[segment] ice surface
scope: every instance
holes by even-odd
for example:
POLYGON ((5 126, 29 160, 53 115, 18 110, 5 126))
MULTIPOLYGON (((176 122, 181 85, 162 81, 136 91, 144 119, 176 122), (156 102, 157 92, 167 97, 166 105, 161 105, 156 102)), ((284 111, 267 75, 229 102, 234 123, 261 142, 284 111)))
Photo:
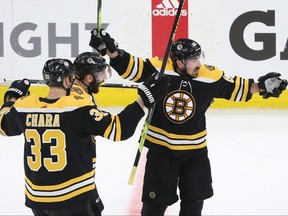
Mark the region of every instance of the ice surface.
MULTIPOLYGON (((287 195, 288 191, 288 144, 287 140, 288 128, 288 110, 282 109, 211 109, 207 113, 208 146, 213 178, 214 196, 205 201, 203 215, 288 215, 287 195)), ((127 184, 137 149, 140 132, 142 126, 142 122, 133 137, 126 141, 116 143, 97 137, 97 153, 96 184, 105 206, 104 215, 124 215, 139 214, 141 206, 141 194, 142 178, 145 161, 145 155, 146 149, 144 149, 133 186, 127 184)), ((32 211, 24 205, 23 144, 23 137, 4 137, 0 136, 0 156, 1 172, 0 195, 0 215, 32 215, 32 211)), ((168 208, 166 215, 177 215, 179 210, 179 202, 168 208)), ((106 108, 113 113, 119 112, 123 108, 106 108)))

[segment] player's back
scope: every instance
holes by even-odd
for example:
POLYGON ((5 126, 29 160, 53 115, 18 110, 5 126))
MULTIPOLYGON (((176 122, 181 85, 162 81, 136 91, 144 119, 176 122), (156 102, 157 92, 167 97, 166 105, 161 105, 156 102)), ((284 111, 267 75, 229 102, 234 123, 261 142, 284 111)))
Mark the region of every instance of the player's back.
POLYGON ((90 134, 86 133, 83 126, 87 120, 89 112, 94 105, 91 101, 84 98, 77 98, 73 96, 66 96, 56 100, 51 100, 34 96, 29 96, 17 101, 14 105, 15 115, 18 115, 18 123, 23 130, 25 139, 24 158, 24 163, 26 179, 26 203, 29 207, 50 209, 65 205, 71 206, 80 201, 89 198, 94 199, 95 193, 94 174, 94 170, 92 162, 94 149, 94 144, 91 140, 90 134))

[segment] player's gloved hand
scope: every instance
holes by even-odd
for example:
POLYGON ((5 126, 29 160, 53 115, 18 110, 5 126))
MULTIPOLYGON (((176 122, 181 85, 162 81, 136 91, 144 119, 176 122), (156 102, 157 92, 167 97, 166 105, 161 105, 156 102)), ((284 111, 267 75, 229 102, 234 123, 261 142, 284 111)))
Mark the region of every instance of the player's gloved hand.
POLYGON ((30 95, 29 94, 30 81, 27 79, 24 79, 20 80, 16 80, 12 82, 12 83, 6 92, 4 96, 4 102, 6 102, 12 98, 18 99, 19 98, 26 95, 30 95))
POLYGON ((104 29, 97 30, 99 29, 96 28, 91 31, 91 37, 89 45, 95 49, 102 54, 102 56, 106 54, 106 52, 107 48, 109 52, 112 53, 116 51, 118 47, 118 43, 107 33, 106 33, 104 29))
POLYGON ((155 103, 165 97, 168 91, 168 88, 170 84, 170 79, 168 76, 164 75, 160 77, 156 80, 155 78, 156 74, 154 74, 146 79, 138 88, 138 93, 142 99, 146 107, 149 108, 155 103))
POLYGON ((259 90, 259 94, 265 99, 269 98, 270 97, 279 97, 283 90, 285 90, 287 85, 287 80, 278 78, 282 75, 279 73, 274 72, 270 72, 265 75, 258 78, 259 83, 258 84, 259 90))
POLYGON ((112 53, 116 51, 118 47, 118 43, 112 38, 111 37, 108 33, 106 33, 104 29, 101 29, 100 32, 100 34, 106 46, 106 47, 110 53, 112 53))
POLYGON ((98 51, 102 56, 106 55, 106 46, 102 38, 98 33, 98 29, 96 28, 91 31, 91 35, 89 45, 90 46, 98 51))

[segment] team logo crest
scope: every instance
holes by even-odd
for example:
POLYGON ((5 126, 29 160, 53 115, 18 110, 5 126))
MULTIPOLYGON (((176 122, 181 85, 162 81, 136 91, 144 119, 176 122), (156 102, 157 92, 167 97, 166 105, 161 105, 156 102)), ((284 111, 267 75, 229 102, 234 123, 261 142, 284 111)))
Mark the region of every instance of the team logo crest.
POLYGON ((182 90, 175 90, 177 91, 170 92, 170 94, 165 98, 164 105, 165 114, 168 119, 172 122, 177 124, 181 124, 192 118, 195 112, 195 108, 196 104, 195 105, 195 100, 192 94, 186 91, 182 90))

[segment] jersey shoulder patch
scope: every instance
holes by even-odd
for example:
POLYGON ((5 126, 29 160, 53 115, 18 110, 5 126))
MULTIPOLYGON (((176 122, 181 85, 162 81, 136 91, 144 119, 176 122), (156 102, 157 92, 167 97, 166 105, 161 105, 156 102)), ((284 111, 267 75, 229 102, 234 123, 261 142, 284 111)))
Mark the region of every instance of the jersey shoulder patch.
POLYGON ((74 85, 73 85, 71 89, 71 93, 69 94, 78 95, 76 96, 81 96, 85 94, 86 93, 81 87, 74 85))
POLYGON ((198 77, 194 80, 197 80, 210 83, 215 82, 222 78, 222 77, 224 73, 218 67, 210 65, 205 64, 203 65, 202 65, 199 71, 198 77))
POLYGON ((84 99, 88 99, 92 101, 93 101, 93 99, 91 95, 86 92, 79 86, 74 84, 71 89, 70 95, 73 96, 74 96, 75 99, 80 99, 78 100, 84 99))

